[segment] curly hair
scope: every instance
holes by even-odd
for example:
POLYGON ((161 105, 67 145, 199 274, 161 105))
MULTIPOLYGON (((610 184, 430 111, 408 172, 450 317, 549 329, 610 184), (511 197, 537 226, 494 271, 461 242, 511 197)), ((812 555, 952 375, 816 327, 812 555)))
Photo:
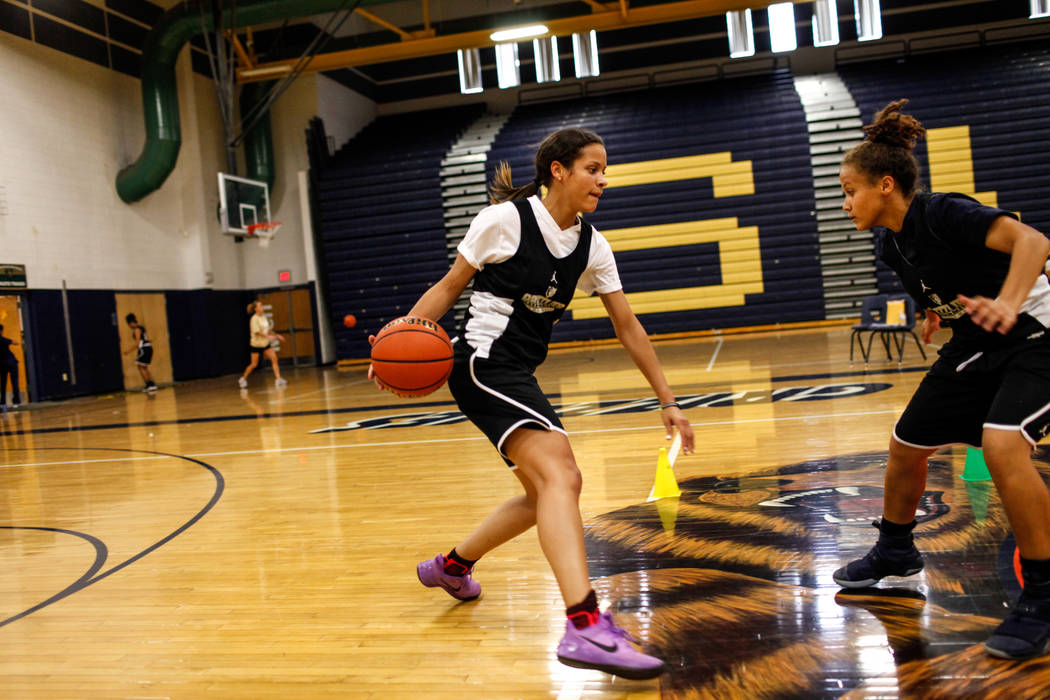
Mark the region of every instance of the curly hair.
POLYGON ((850 166, 868 177, 871 182, 888 175, 894 179, 904 196, 909 197, 917 190, 919 182, 919 165, 912 152, 918 140, 925 134, 926 130, 916 118, 900 111, 909 100, 901 99, 889 103, 875 115, 873 123, 864 126, 865 140, 849 151, 843 159, 842 164, 850 166))

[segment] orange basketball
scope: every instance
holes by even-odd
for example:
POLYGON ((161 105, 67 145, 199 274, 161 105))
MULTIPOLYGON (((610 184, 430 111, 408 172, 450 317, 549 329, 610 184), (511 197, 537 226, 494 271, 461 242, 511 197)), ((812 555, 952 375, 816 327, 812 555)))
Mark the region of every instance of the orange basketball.
POLYGON ((378 333, 371 350, 373 372, 382 384, 401 397, 417 397, 426 395, 441 387, 447 380, 453 367, 453 350, 447 334, 439 325, 425 318, 406 316, 390 321, 378 333))
POLYGON ((356 324, 356 317, 352 314, 348 314, 344 316, 343 322, 345 327, 350 328, 354 327, 356 324))

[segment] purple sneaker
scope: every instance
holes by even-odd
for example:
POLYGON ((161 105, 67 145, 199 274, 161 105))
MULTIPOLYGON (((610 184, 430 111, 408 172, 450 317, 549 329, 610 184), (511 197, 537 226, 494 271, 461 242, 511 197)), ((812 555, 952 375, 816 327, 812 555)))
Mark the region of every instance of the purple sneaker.
POLYGON ((660 659, 638 652, 628 642, 635 641, 628 632, 614 625, 610 613, 601 613, 597 623, 583 629, 577 629, 570 619, 566 624, 566 632, 558 646, 557 655, 560 663, 577 668, 595 669, 626 678, 639 680, 654 678, 665 672, 666 664, 660 659))
POLYGON ((441 587, 453 597, 463 601, 473 600, 479 597, 481 592, 481 585, 470 577, 473 567, 462 576, 453 576, 444 572, 445 557, 439 553, 435 558, 423 561, 417 565, 417 574, 420 581, 426 587, 441 587))

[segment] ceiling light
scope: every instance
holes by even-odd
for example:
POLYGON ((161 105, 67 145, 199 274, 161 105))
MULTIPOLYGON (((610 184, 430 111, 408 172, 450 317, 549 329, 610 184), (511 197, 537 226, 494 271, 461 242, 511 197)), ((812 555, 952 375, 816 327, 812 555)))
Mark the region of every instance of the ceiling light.
POLYGON ((457 51, 461 93, 467 95, 483 91, 482 80, 482 74, 479 49, 475 48, 465 50, 461 49, 457 51))
POLYGON ((816 47, 836 45, 840 42, 836 0, 814 0, 812 20, 813 34, 814 40, 812 44, 816 47))
POLYGON ((518 43, 502 43, 495 46, 497 68, 498 86, 502 89, 513 87, 520 85, 520 66, 518 56, 518 43))
POLYGON ((882 32, 880 0, 854 0, 855 13, 858 41, 876 40, 882 38, 882 32))
POLYGON ((600 75, 596 34, 594 29, 585 34, 575 33, 572 36, 576 78, 595 77, 600 75))
POLYGON ((1045 17, 1050 17, 1050 0, 1030 0, 1030 19, 1045 17))
POLYGON ((525 26, 496 31, 490 34, 490 38, 494 43, 507 42, 516 40, 541 36, 549 32, 548 28, 544 25, 530 25, 525 26))
POLYGON ((731 58, 745 57, 754 55, 755 51, 751 13, 750 9, 726 12, 726 16, 730 53, 731 58))
POLYGON ((796 28, 793 2, 781 2, 769 5, 767 9, 771 46, 771 51, 775 53, 795 50, 797 46, 796 28))
POLYGON ((560 81, 560 63, 556 36, 552 36, 547 39, 533 39, 534 62, 536 73, 536 83, 553 82, 560 81))

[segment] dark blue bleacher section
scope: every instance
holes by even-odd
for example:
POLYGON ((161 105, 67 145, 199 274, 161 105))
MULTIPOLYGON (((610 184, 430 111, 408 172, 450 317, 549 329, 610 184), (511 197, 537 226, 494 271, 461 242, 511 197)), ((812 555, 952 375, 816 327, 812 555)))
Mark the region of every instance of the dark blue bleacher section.
MULTIPOLYGON (((1045 134, 1050 121, 1050 49, 1043 42, 1010 45, 841 66, 838 70, 859 106, 865 124, 888 102, 904 97, 911 99, 905 110, 918 118, 928 129, 969 125, 976 187, 979 192, 996 191, 1000 208, 1020 213, 1022 220, 1042 231, 1050 234, 1050 199, 1046 194, 1050 176, 1050 141, 1045 134)), ((883 293, 900 290, 899 280, 890 269, 878 262, 878 290, 883 293)), ((930 183, 926 142, 920 141, 915 150, 926 184, 930 183)))
POLYGON ((339 151, 318 179, 317 196, 324 263, 327 276, 329 300, 339 359, 368 357, 367 335, 376 333, 387 321, 406 314, 424 291, 443 276, 448 268, 440 177, 441 160, 460 133, 485 110, 483 104, 387 116, 376 119, 339 151), (357 316, 357 326, 348 330, 341 321, 347 313, 357 316))
MULTIPOLYGON (((764 292, 748 295, 744 306, 650 313, 640 317, 649 332, 660 333, 820 319, 824 314, 812 177, 806 122, 790 73, 696 84, 572 101, 519 107, 498 136, 488 159, 490 177, 500 159, 509 162, 518 185, 534 178, 534 154, 541 139, 557 129, 576 126, 592 129, 605 139, 610 165, 730 151, 734 162, 752 160, 755 194, 715 199, 710 178, 609 188, 589 220, 599 230, 737 217, 739 226, 759 227, 764 292)), ((721 284, 720 254, 716 243, 616 252, 617 262, 626 293, 721 284)), ((612 337, 608 318, 571 320, 572 307, 555 330, 554 340, 612 337)))

